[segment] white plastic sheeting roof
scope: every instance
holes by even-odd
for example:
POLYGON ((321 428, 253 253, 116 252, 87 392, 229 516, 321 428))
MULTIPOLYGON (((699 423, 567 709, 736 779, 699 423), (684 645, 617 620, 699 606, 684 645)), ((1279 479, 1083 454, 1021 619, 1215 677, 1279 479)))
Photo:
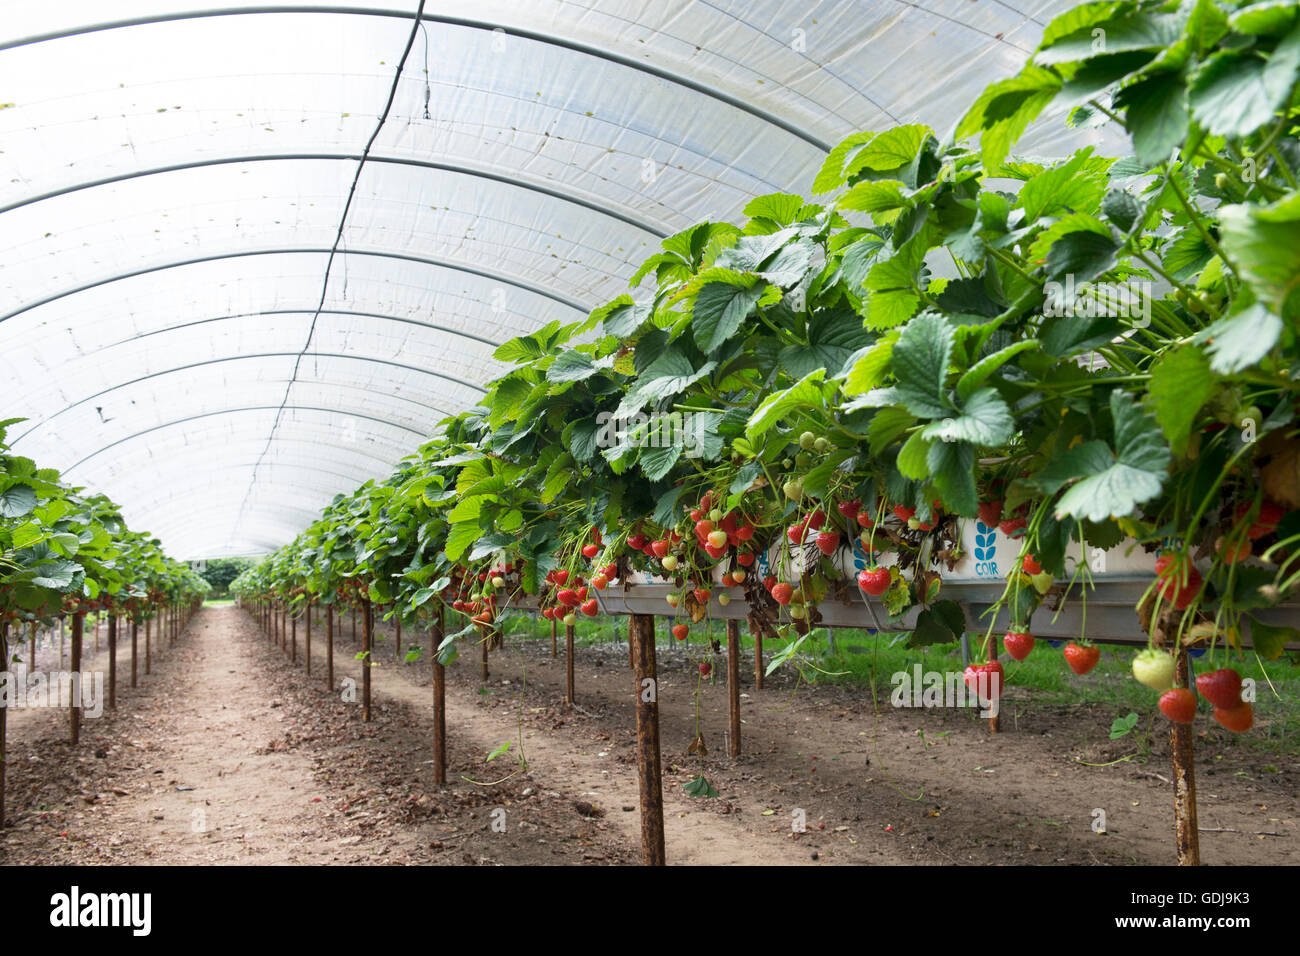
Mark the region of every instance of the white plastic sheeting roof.
MULTIPOLYGON (((473 405, 502 366, 490 356, 496 344, 556 319, 572 320, 625 290, 628 276, 665 236, 704 219, 736 219, 750 197, 771 191, 806 191, 828 148, 856 130, 924 121, 944 136, 984 84, 1017 71, 1062 0, 938 0, 804 3, 605 0, 483 0, 474 4, 404 0, 262 4, 235 1, 210 10, 154 0, 6 2, 0 44, 0 414, 30 420, 9 430, 16 450, 119 502, 132 526, 151 529, 178 558, 262 553, 289 540, 338 492, 385 473, 446 415, 473 405)), ((1020 149, 1059 156, 1096 133, 1067 132, 1059 122, 1038 124, 1020 149)))

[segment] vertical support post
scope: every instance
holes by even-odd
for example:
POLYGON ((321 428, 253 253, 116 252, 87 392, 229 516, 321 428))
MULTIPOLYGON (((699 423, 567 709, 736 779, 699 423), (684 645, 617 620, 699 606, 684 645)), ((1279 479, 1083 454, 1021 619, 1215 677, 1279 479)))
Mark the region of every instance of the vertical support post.
POLYGON ((357 642, 357 608, 355 604, 352 604, 351 609, 351 637, 354 644, 357 642))
POLYGON ((750 622, 748 628, 753 638, 755 653, 755 690, 761 690, 763 687, 764 671, 762 630, 750 622))
MULTIPOLYGON (((991 662, 997 659, 997 645, 995 639, 991 633, 986 638, 984 648, 986 661, 991 662)), ((988 720, 990 734, 999 734, 1000 695, 1003 688, 998 687, 999 697, 996 708, 988 720)))
POLYGON ((491 636, 489 631, 486 626, 480 625, 479 629, 481 654, 481 680, 485 682, 489 679, 489 650, 488 646, 491 636))
MULTIPOLYGON (((1170 722, 1170 740, 1172 759, 1177 860, 1179 866, 1200 866, 1199 839, 1194 772, 1194 738, 1192 725, 1170 722)), ((1185 647, 1180 644, 1176 655, 1175 686, 1189 686, 1189 664, 1185 647)))
POLYGON ((572 707, 575 702, 574 655, 574 646, 576 625, 566 625, 565 633, 566 653, 566 690, 565 703, 567 707, 572 707))
POLYGON ((118 617, 115 613, 109 617, 108 627, 109 665, 109 709, 116 710, 117 671, 117 655, 118 617))
MULTIPOLYGON (((7 719, 8 707, 0 707, 0 833, 5 825, 6 774, 7 770, 6 745, 7 719)), ((7 682, 14 680, 8 669, 9 652, 7 643, 8 625, 0 622, 0 676, 0 680, 7 682)))
POLYGON ((151 674, 151 632, 150 628, 146 627, 145 640, 145 675, 151 674))
MULTIPOLYGON (((138 621, 133 617, 131 625, 131 687, 135 689, 138 685, 138 668, 137 664, 138 658, 138 621)), ((146 634, 151 626, 151 619, 147 619, 146 624, 146 634)))
POLYGON ((551 618, 551 656, 553 660, 557 657, 557 632, 558 628, 557 621, 553 618, 551 618))
POLYGON ((370 600, 366 597, 363 601, 362 615, 363 619, 363 654, 362 658, 363 668, 363 713, 362 718, 363 722, 371 722, 371 655, 373 643, 373 612, 370 600))
POLYGON ((282 604, 280 609, 281 625, 280 633, 281 635, 281 651, 285 653, 288 649, 289 613, 287 604, 282 604))
POLYGON ((741 753, 740 690, 739 681, 740 664, 739 659, 739 621, 730 618, 726 623, 727 651, 727 676, 729 715, 729 753, 732 758, 739 757, 741 753))
POLYGON ((332 691, 334 687, 334 606, 331 602, 327 607, 327 684, 332 691))
POLYGON ((312 602, 310 597, 307 602, 305 616, 305 661, 306 675, 309 679, 311 675, 311 655, 312 649, 311 645, 312 609, 312 602))
POLYGON ((440 786, 446 784, 446 724, 445 701, 445 666, 440 662, 438 648, 444 638, 444 611, 441 602, 439 602, 430 635, 433 674, 434 766, 434 783, 440 786))
POLYGON ((36 621, 32 621, 30 631, 30 651, 28 669, 28 673, 34 673, 36 669, 37 641, 38 637, 38 625, 36 621))
POLYGON ((65 618, 60 616, 59 621, 59 668, 62 669, 65 657, 65 639, 66 635, 65 618))
POLYGON ((297 644, 296 634, 297 632, 297 614, 290 614, 291 630, 291 662, 296 664, 297 644))
POLYGON ((665 849, 659 723, 658 714, 654 619, 652 615, 633 614, 629 622, 629 633, 634 649, 634 688, 637 724, 637 760, 639 781, 643 864, 658 866, 665 865, 665 849))
MULTIPOLYGON (((73 616, 73 626, 71 644, 71 656, 70 669, 75 678, 79 680, 81 664, 84 622, 84 612, 79 612, 73 616)), ((75 746, 79 743, 81 712, 75 695, 70 707, 70 743, 75 746)))
POLYGON ((100 648, 99 634, 101 621, 103 620, 103 613, 101 612, 96 614, 96 618, 93 630, 94 640, 94 647, 95 655, 98 655, 100 648))

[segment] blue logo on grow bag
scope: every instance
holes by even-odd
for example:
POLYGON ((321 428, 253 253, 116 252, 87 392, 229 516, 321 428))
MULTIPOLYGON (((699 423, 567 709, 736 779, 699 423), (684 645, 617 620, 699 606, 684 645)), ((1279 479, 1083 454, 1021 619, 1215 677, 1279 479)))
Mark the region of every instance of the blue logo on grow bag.
POLYGON ((975 572, 977 576, 998 576, 999 572, 995 560, 997 531, 977 519, 976 526, 975 544, 973 550, 973 554, 975 561, 975 572))
MULTIPOLYGON (((860 571, 865 569, 868 563, 867 552, 860 539, 860 538, 854 540, 852 551, 853 551, 853 561, 855 569, 860 571)), ((874 552, 871 556, 871 563, 875 564, 879 557, 880 552, 874 552)))
POLYGON ((758 556, 758 565, 761 576, 767 576, 769 569, 769 564, 766 552, 760 552, 758 556))

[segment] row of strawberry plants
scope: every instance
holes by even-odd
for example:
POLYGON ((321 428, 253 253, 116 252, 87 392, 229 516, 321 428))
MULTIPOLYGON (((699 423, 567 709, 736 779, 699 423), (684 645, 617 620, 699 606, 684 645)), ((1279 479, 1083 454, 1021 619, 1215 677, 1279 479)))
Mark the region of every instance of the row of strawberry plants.
MULTIPOLYGON (((955 641, 970 624, 941 594, 943 577, 963 559, 962 522, 980 520, 1022 544, 997 606, 1013 623, 1004 646, 1017 659, 1033 650, 1032 618, 1047 594, 1072 600, 1092 583, 1086 553, 1124 546, 1150 554, 1151 585, 1134 608, 1152 637, 1133 674, 1163 694, 1162 711, 1181 722, 1196 714, 1190 687, 1175 688, 1173 647, 1196 645, 1220 661, 1249 634, 1257 654, 1274 659, 1300 634, 1251 613, 1286 600, 1300 580, 1300 446, 1295 437, 1300 307, 1300 141, 1296 136, 1300 17, 1293 2, 1088 2, 1055 18, 1022 71, 985 89, 947 139, 920 124, 855 134, 833 149, 806 196, 782 194, 754 198, 741 225, 708 221, 668 238, 631 279, 631 291, 570 326, 555 322, 497 348, 496 359, 511 364, 478 406, 452 418, 390 477, 336 498, 319 521, 236 583, 239 593, 287 600, 392 602, 411 626, 440 604, 466 622, 437 649, 445 664, 458 638, 494 621, 509 595, 535 594, 545 615, 570 622, 599 610, 595 592, 648 573, 673 581, 672 610, 699 621, 712 593, 749 602, 752 625, 804 636, 822 620, 818 605, 833 599, 864 601, 884 628, 919 607, 912 645, 955 641), (1087 147, 1054 162, 1012 152, 1033 121, 1123 129, 1134 151, 1116 160, 1087 147), (855 578, 841 552, 850 548, 864 560, 855 578)), ((1244 730, 1253 719, 1249 701, 1207 693, 1223 726, 1244 730)), ((1096 658, 1083 634, 1067 658, 1080 673, 1096 658)), ((994 653, 975 666, 1001 676, 994 653)))
POLYGON ((48 623, 65 614, 98 612, 125 614, 140 622, 156 614, 160 605, 193 600, 207 593, 209 585, 186 565, 166 557, 158 540, 127 528, 117 507, 103 495, 89 494, 64 482, 56 470, 38 467, 31 459, 13 454, 5 441, 5 429, 18 420, 0 421, 0 627, 18 627, 28 623, 48 623))

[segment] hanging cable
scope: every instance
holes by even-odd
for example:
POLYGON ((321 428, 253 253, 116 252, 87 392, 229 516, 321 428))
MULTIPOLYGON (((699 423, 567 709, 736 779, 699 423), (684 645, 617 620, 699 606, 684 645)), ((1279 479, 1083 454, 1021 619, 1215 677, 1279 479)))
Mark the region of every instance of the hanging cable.
MULTIPOLYGON (((385 105, 359 159, 344 205, 335 239, 328 255, 319 301, 310 323, 306 339, 295 360, 293 371, 288 381, 265 446, 254 464, 248 488, 241 504, 238 516, 232 526, 232 536, 240 525, 257 480, 258 473, 273 443, 303 360, 311 345, 317 323, 324 309, 333 267, 343 242, 347 219, 366 162, 390 114, 405 66, 413 47, 417 33, 421 29, 425 0, 419 0, 413 24, 395 71, 385 105)), ((427 62, 426 58, 426 90, 427 86, 427 62)))

